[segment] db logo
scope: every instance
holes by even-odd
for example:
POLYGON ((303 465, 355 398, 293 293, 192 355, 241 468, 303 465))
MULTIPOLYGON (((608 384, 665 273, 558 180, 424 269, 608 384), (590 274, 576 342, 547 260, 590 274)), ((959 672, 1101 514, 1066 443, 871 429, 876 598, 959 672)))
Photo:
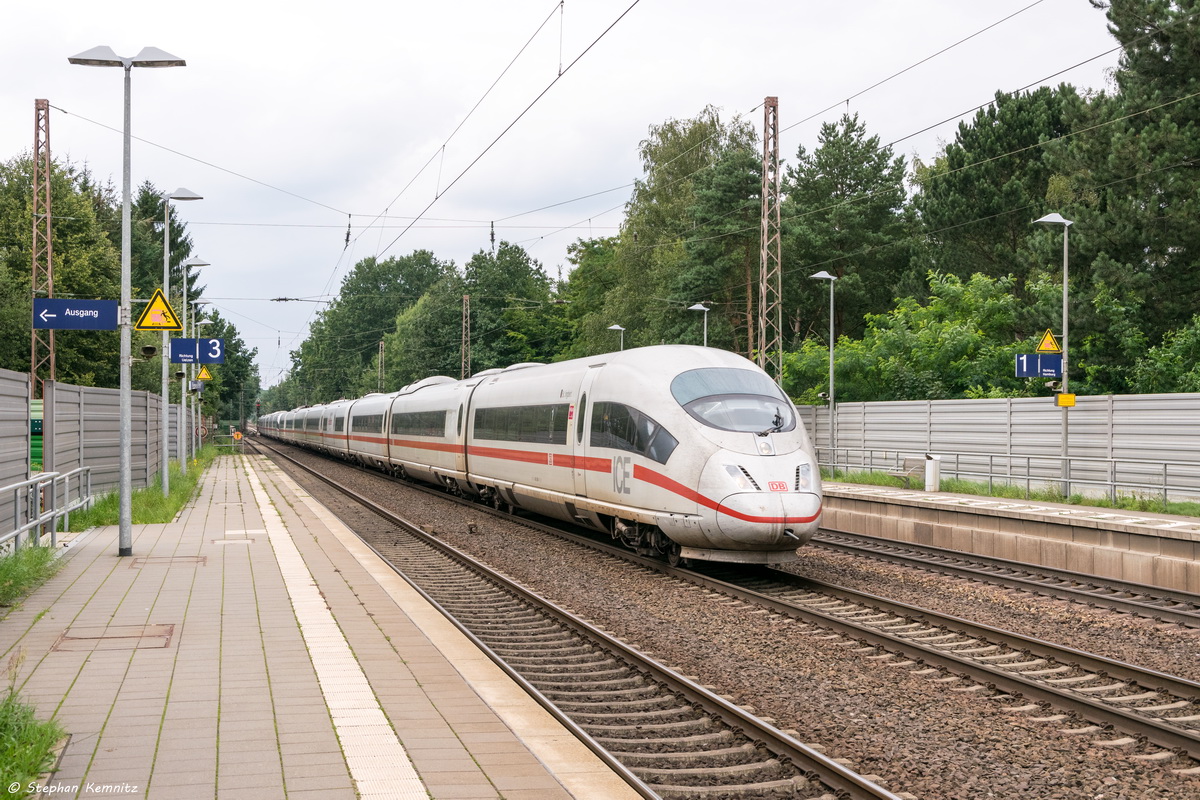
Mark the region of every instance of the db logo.
POLYGON ((770 491, 777 492, 784 492, 788 491, 788 486, 786 482, 778 481, 771 481, 768 485, 770 491))

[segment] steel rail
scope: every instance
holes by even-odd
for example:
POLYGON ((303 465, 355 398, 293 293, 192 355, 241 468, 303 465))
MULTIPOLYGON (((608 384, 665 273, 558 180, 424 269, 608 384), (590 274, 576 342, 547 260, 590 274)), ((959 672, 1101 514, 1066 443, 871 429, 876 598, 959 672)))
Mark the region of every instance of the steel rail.
POLYGON ((868 557, 887 562, 939 571, 1000 586, 1128 613, 1194 628, 1200 628, 1200 595, 1141 584, 1100 578, 1088 574, 934 547, 839 531, 824 529, 836 535, 836 540, 818 534, 809 545, 839 552, 868 557), (1191 606, 1191 611, 1168 607, 1158 603, 1173 603, 1179 606, 1191 606), (1134 595, 1134 598, 1104 594, 1105 590, 1134 595), (1153 598, 1150 602, 1133 599, 1137 597, 1153 598), (1026 573, 1027 577, 1011 573, 1026 573), (1081 588, 1080 583, 1092 588, 1081 588))
MULTIPOLYGON (((1094 723, 1114 728, 1200 761, 1200 732, 1186 730, 1120 707, 945 650, 923 645, 865 624, 778 598, 694 571, 669 567, 664 563, 591 538, 594 534, 583 534, 509 515, 438 492, 431 493, 495 514, 661 572, 764 607, 773 611, 839 630, 861 642, 965 676, 984 685, 1068 711, 1094 723)), ((887 613, 939 627, 958 627, 963 636, 982 638, 1008 648, 1092 672, 1099 677, 1111 677, 1195 701, 1200 700, 1200 683, 1073 649, 1061 647, 1045 641, 849 589, 813 581, 771 569, 775 579, 845 602, 854 602, 887 613)))
MULTIPOLYGON (((543 610, 566 626, 585 635, 605 649, 616 652, 643 671, 732 728, 761 743, 783 760, 789 761, 808 777, 814 778, 843 797, 867 800, 902 800, 899 796, 797 740, 772 725, 663 665, 648 655, 602 631, 569 611, 530 591, 373 501, 275 448, 267 447, 275 454, 287 460, 384 519, 418 538, 424 543, 530 604, 543 610)), ((363 539, 366 544, 539 703, 644 797, 659 797, 654 791, 538 690, 369 542, 363 539)), ((483 508, 510 520, 509 515, 483 508)))

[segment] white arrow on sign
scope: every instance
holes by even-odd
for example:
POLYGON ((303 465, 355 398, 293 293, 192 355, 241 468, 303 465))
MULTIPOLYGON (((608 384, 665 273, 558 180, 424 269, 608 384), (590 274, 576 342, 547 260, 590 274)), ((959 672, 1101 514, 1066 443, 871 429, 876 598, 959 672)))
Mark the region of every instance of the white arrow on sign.
POLYGON ((48 309, 44 309, 39 315, 39 316, 43 322, 46 322, 48 318, 54 318, 58 315, 54 314, 49 314, 48 309))

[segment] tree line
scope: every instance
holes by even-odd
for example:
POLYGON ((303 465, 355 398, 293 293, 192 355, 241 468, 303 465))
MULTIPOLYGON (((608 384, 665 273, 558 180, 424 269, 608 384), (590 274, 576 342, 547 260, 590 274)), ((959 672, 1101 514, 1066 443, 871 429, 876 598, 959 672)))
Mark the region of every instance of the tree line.
MULTIPOLYGON (((120 252, 121 198, 111 182, 99 183, 87 168, 55 161, 50 168, 52 205, 51 220, 55 297, 117 300, 120 296, 120 252)), ((0 165, 0 368, 29 372, 32 305, 33 160, 26 153, 0 165)), ((146 181, 131 199, 131 282, 134 300, 148 301, 163 280, 164 210, 171 214, 170 238, 171 305, 182 316, 178 289, 186 278, 189 299, 199 298, 204 290, 200 268, 182 266, 192 255, 192 241, 184 223, 176 218, 174 208, 164 209, 163 191, 146 181)), ((205 414, 229 421, 250 418, 261 386, 253 348, 247 348, 235 326, 210 307, 202 307, 209 324, 201 330, 205 337, 225 338, 226 362, 210 369, 214 379, 206 386, 202 403, 205 414)), ((56 332, 56 379, 67 384, 116 388, 119 384, 119 332, 60 330, 56 332)), ((161 391, 161 367, 158 358, 134 360, 131 371, 132 388, 157 393, 161 391)), ((143 345, 161 346, 161 333, 134 331, 133 352, 138 353, 143 345)), ((179 402, 179 380, 168 381, 171 402, 179 402)))
MULTIPOLYGON (((1014 355, 1033 352, 1044 331, 1061 332, 1063 226, 1032 223, 1052 211, 1072 221, 1069 256, 1072 389, 1083 394, 1200 391, 1200 273, 1196 270, 1200 246, 1200 4, 1195 0, 1093 0, 1123 51, 1109 89, 1083 94, 1068 84, 994 96, 932 160, 907 163, 853 114, 822 126, 814 149, 799 148, 782 175, 784 351, 782 385, 797 401, 815 403, 828 382, 828 282, 808 277, 821 269, 835 275, 837 396, 847 401, 1048 395, 1042 380, 1014 378, 1014 355)), ((762 163, 755 129, 709 106, 694 117, 654 124, 638 147, 643 173, 634 183, 619 236, 577 240, 569 249, 570 273, 555 279, 520 247, 509 243, 478 252, 461 268, 426 251, 358 263, 293 357, 289 376, 266 393, 264 407, 286 408, 397 388, 426 376, 461 374, 464 296, 469 296, 470 371, 527 361, 552 361, 616 350, 620 324, 627 347, 664 343, 701 344, 703 316, 688 306, 706 304, 709 345, 754 356, 762 163)))

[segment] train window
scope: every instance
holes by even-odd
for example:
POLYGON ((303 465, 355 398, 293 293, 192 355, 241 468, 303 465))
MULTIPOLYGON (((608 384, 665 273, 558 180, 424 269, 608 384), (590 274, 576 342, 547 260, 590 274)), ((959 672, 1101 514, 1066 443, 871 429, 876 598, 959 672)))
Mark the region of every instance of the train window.
POLYGON ((359 415, 351 417, 351 430, 354 432, 377 433, 382 433, 384 417, 381 413, 372 415, 359 415))
POLYGON ((458 410, 456 430, 456 435, 461 436, 462 431, 462 427, 464 412, 464 407, 461 403, 458 410))
POLYGON ((391 423, 391 434, 444 437, 445 429, 448 412, 443 410, 431 411, 393 413, 391 423))
POLYGON ((482 439, 563 445, 567 443, 569 404, 480 408, 475 411, 473 435, 475 439, 482 439))
POLYGON ((334 421, 334 432, 340 432, 344 431, 344 417, 338 416, 334 421))
POLYGON ((726 368, 703 368, 682 373, 672 381, 671 390, 674 397, 691 416, 706 425, 723 430, 744 432, 789 431, 795 428, 796 420, 791 403, 774 382, 764 373, 746 369, 726 368))
POLYGON ((659 427, 652 439, 649 446, 646 451, 647 456, 660 463, 665 464, 678 444, 678 441, 664 428, 659 427))
POLYGON ((639 453, 665 464, 679 442, 652 419, 638 411, 623 404, 606 402, 598 402, 593 405, 590 446, 611 448, 639 453))
POLYGON ((582 444, 585 428, 585 416, 587 401, 586 392, 582 397, 579 405, 577 409, 577 442, 582 444))
POLYGON ((589 445, 637 452, 634 443, 634 421, 629 407, 622 404, 605 402, 594 404, 592 420, 592 433, 589 445))
POLYGON ((303 428, 306 430, 318 430, 319 417, 312 415, 308 415, 305 419, 303 428))

